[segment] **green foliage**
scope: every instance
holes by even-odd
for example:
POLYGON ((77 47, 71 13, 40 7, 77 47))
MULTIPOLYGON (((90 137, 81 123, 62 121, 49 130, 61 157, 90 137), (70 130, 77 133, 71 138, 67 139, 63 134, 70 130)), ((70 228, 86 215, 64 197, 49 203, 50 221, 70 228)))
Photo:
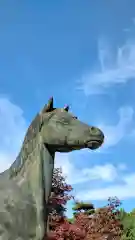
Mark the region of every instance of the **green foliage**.
POLYGON ((95 209, 91 209, 84 212, 88 215, 94 214, 95 213, 95 209))
POLYGON ((74 223, 74 218, 69 218, 67 219, 69 223, 74 223))
POLYGON ((134 209, 129 213, 127 213, 123 210, 125 209, 120 209, 120 213, 119 215, 121 222, 123 226, 123 234, 121 240, 135 240, 135 209, 134 209))
POLYGON ((119 213, 119 218, 121 221, 122 222, 127 215, 127 214, 123 208, 120 208, 119 213))
POLYGON ((83 211, 89 214, 95 213, 94 212, 95 208, 94 210, 94 205, 91 203, 85 203, 81 201, 82 202, 75 202, 74 207, 72 209, 77 212, 79 211, 83 211))

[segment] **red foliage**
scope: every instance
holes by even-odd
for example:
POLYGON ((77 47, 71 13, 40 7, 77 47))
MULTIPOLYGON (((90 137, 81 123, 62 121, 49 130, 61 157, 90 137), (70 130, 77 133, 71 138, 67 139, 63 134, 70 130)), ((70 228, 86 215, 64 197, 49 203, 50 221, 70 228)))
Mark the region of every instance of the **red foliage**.
POLYGON ((79 240, 84 239, 85 235, 85 230, 81 229, 83 228, 79 226, 78 225, 69 223, 66 218, 57 218, 57 221, 55 218, 56 224, 55 229, 54 231, 50 231, 49 236, 48 234, 48 239, 51 240, 63 240, 67 239, 74 240, 79 240))
POLYGON ((53 240, 83 240, 81 239, 88 240, 99 240, 104 239, 113 240, 120 239, 121 234, 122 230, 122 226, 119 220, 118 219, 118 215, 119 211, 118 211, 117 207, 119 207, 120 203, 117 198, 110 198, 109 201, 108 206, 99 209, 94 213, 95 214, 89 215, 85 213, 79 213, 75 214, 75 216, 74 223, 69 223, 67 219, 65 217, 61 217, 57 216, 52 219, 52 225, 53 227, 48 236, 48 239, 53 240))
POLYGON ((68 184, 66 184, 65 179, 62 175, 62 171, 61 168, 55 168, 53 173, 52 186, 52 192, 49 203, 50 213, 50 215, 55 215, 57 214, 63 216, 63 215, 66 210, 67 209, 63 206, 66 205, 67 201, 74 197, 73 196, 69 196, 69 192, 72 191, 72 186, 68 184))
POLYGON ((73 198, 73 196, 69 196, 69 192, 73 189, 70 185, 66 184, 65 179, 62 175, 61 169, 57 168, 54 170, 52 188, 52 194, 50 198, 50 217, 49 219, 50 231, 48 234, 48 240, 96 240, 119 240, 121 235, 122 230, 122 226, 118 218, 119 213, 118 208, 121 202, 116 198, 109 198, 107 206, 96 210, 93 214, 86 212, 79 212, 74 215, 74 222, 70 224, 64 214, 66 210, 65 205, 69 199, 73 198))

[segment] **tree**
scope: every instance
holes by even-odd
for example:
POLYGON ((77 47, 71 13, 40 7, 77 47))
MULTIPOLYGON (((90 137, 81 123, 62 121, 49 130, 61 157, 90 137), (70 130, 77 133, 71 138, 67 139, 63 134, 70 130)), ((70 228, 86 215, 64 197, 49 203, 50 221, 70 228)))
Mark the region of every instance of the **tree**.
POLYGON ((84 203, 83 201, 79 202, 80 201, 75 201, 74 207, 72 209, 75 211, 74 214, 81 212, 83 212, 89 215, 94 213, 95 211, 94 205, 91 203, 84 203))
POLYGON ((74 217, 74 221, 73 223, 69 223, 66 217, 59 217, 58 215, 56 219, 55 217, 55 230, 50 232, 49 236, 48 236, 50 240, 83 240, 81 239, 88 240, 101 240, 105 239, 112 240, 120 239, 120 238, 122 234, 122 225, 118 217, 119 212, 118 207, 119 207, 118 202, 118 200, 114 198, 110 198, 107 206, 100 208, 99 209, 95 211, 95 213, 91 215, 87 214, 87 210, 86 212, 77 212, 74 217))
POLYGON ((86 213, 81 213, 75 216, 76 218, 77 219, 73 222, 76 224, 81 225, 84 229, 85 227, 86 234, 85 239, 98 239, 104 239, 105 237, 109 239, 120 239, 121 234, 122 230, 122 225, 119 219, 118 218, 119 211, 118 208, 120 204, 120 201, 116 198, 109 198, 108 201, 108 205, 104 207, 97 209, 94 214, 90 215, 84 214, 86 213))
POLYGON ((73 196, 68 194, 72 191, 72 189, 71 185, 67 184, 65 179, 62 175, 62 169, 60 168, 55 168, 53 173, 52 186, 52 192, 49 203, 49 209, 50 215, 49 219, 50 225, 50 229, 55 228, 54 226, 55 224, 55 217, 64 217, 65 215, 66 210, 65 206, 68 200, 69 200, 74 197, 73 196))
POLYGON ((120 201, 116 198, 108 198, 108 205, 104 207, 95 210, 93 204, 89 203, 84 203, 83 201, 79 202, 75 201, 74 212, 75 210, 74 218, 74 222, 72 218, 72 220, 68 220, 65 215, 66 210, 65 205, 73 196, 69 195, 72 189, 70 185, 66 184, 65 178, 62 175, 61 169, 55 168, 53 174, 52 193, 50 198, 50 202, 49 206, 50 210, 50 222, 49 220, 50 231, 48 234, 48 239, 51 240, 95 240, 93 239, 100 240, 105 240, 103 239, 113 240, 120 239, 122 232, 123 226, 120 221, 119 215, 119 211, 120 201))
POLYGON ((135 238, 135 212, 134 208, 130 213, 125 212, 123 208, 120 212, 120 218, 121 222, 123 225, 123 230, 122 239, 120 240, 134 240, 135 238))

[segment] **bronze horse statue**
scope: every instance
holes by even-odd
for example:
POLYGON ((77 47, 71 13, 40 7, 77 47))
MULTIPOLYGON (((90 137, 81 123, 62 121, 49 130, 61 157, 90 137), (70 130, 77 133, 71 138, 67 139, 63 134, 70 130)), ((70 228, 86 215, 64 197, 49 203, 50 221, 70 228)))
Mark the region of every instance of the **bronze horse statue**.
POLYGON ((68 152, 85 148, 96 149, 101 146, 104 140, 104 135, 102 131, 96 127, 90 126, 80 121, 74 116, 68 112, 69 108, 67 105, 65 108, 53 108, 53 98, 51 98, 41 111, 37 115, 28 129, 21 149, 19 155, 9 169, 0 174, 0 240, 43 240, 47 235, 48 207, 48 201, 51 193, 54 164, 55 152, 68 152))

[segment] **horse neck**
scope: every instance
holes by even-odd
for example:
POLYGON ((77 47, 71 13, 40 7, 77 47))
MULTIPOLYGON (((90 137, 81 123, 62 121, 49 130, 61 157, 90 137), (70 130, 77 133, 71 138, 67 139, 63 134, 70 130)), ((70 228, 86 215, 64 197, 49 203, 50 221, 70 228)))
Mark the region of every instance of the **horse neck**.
POLYGON ((43 186, 45 193, 45 201, 47 204, 48 200, 48 199, 51 193, 52 184, 52 180, 54 167, 54 162, 55 152, 54 152, 50 150, 43 144, 42 149, 42 151, 40 151, 41 167, 43 186))
POLYGON ((43 191, 42 199, 43 209, 43 217, 44 227, 45 237, 46 237, 49 231, 49 218, 48 220, 49 212, 48 204, 49 202, 49 198, 51 194, 52 185, 52 181, 54 166, 54 162, 55 152, 50 151, 45 145, 42 145, 42 147, 40 153, 41 172, 41 183, 43 191))

